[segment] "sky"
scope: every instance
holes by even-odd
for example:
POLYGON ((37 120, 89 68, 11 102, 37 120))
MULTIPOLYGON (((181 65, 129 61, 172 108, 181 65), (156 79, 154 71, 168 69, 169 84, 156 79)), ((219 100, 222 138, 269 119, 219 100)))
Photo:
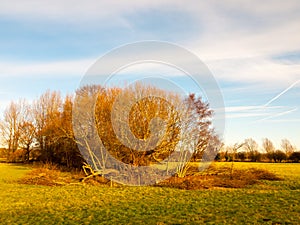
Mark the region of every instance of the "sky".
MULTIPOLYGON (((263 138, 269 137, 279 149, 281 139, 286 138, 300 149, 300 100, 300 2, 296 0, 281 1, 277 0, 244 0, 204 1, 150 0, 113 1, 93 0, 84 2, 76 0, 55 0, 49 1, 25 0, 0 1, 0 113, 4 110, 10 101, 21 98, 34 99, 47 90, 59 90, 63 93, 73 93, 79 85, 82 78, 90 66, 103 55, 119 46, 138 41, 153 40, 169 42, 185 48, 198 56, 201 61, 209 68, 218 83, 224 99, 226 114, 226 127, 224 135, 224 141, 228 146, 248 138, 254 138, 260 145, 263 138)), ((185 79, 183 74, 164 68, 156 70, 163 71, 176 82, 181 83, 186 90, 194 91, 194 87, 185 79)), ((127 71, 128 77, 132 73, 147 73, 153 70, 148 65, 127 71)))

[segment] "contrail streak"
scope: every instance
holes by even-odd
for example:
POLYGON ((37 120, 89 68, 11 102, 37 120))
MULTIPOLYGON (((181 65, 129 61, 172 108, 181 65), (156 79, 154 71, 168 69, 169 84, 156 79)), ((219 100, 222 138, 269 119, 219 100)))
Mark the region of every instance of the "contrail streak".
POLYGON ((266 107, 274 101, 277 100, 277 99, 288 91, 300 82, 300 80, 297 81, 292 84, 287 88, 277 95, 270 100, 265 104, 264 103, 263 107, 266 107))
MULTIPOLYGON (((300 80, 297 80, 284 90, 280 93, 267 102, 266 104, 262 105, 262 108, 266 108, 267 107, 273 102, 279 98, 292 88, 299 83, 300 83, 300 80)), ((255 123, 260 122, 274 118, 287 114, 291 113, 298 110, 298 108, 294 108, 294 109, 286 111, 273 115, 271 115, 262 119, 257 120, 252 123, 255 123)))
POLYGON ((284 115, 291 113, 298 110, 298 108, 296 108, 286 111, 273 115, 269 116, 259 120, 254 121, 256 122, 259 122, 267 120, 278 117, 284 115))

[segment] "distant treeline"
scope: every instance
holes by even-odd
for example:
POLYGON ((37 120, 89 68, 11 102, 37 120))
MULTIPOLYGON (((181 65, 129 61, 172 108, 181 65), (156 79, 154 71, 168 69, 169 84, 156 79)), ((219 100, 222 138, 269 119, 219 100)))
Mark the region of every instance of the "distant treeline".
POLYGON ((296 147, 292 145, 288 139, 281 139, 281 149, 275 149, 274 145, 270 139, 266 138, 263 139, 261 149, 256 141, 251 138, 247 138, 242 144, 237 143, 232 146, 226 146, 228 147, 223 146, 219 153, 217 154, 216 159, 218 161, 238 161, 247 162, 245 161, 254 162, 300 162, 300 151, 297 151, 296 147))

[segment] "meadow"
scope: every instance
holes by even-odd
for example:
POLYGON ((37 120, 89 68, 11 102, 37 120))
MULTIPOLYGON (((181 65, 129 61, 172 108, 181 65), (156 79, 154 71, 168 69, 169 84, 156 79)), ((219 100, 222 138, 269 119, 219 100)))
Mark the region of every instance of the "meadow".
MULTIPOLYGON (((51 186, 21 184, 17 181, 32 170, 31 166, 4 164, 0 164, 0 224, 205 224, 300 224, 300 208, 299 204, 300 194, 300 164, 282 163, 234 163, 233 168, 247 168, 252 167, 266 169, 284 179, 279 181, 261 181, 260 183, 242 188, 217 188, 198 190, 182 190, 174 188, 160 187, 147 187, 131 186, 114 187, 96 186, 85 184, 74 184, 58 186, 51 186)), ((215 163, 216 166, 231 166, 231 163, 215 163)))

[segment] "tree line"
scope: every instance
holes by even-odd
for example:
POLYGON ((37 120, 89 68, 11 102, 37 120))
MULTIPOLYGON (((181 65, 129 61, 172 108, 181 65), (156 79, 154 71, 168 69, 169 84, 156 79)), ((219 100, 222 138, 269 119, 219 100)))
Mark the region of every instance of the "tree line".
POLYGON ((281 139, 280 149, 276 149, 273 143, 269 138, 263 138, 261 148, 259 145, 254 139, 250 138, 244 140, 244 142, 240 143, 236 143, 231 146, 223 146, 216 158, 217 161, 241 161, 246 162, 244 161, 257 162, 300 162, 300 152, 296 148, 288 139, 281 139))
POLYGON ((60 92, 48 90, 38 98, 31 102, 21 99, 16 102, 12 101, 5 110, 0 122, 0 129, 2 142, 5 148, 0 149, 0 158, 4 158, 8 162, 28 162, 37 161, 53 163, 65 166, 69 168, 81 168, 84 163, 92 164, 93 168, 100 170, 106 168, 110 162, 102 148, 97 145, 97 140, 90 137, 99 137, 104 147, 113 157, 122 162, 136 166, 145 166, 160 162, 169 157, 172 162, 171 155, 181 162, 178 167, 177 173, 184 175, 188 167, 185 163, 189 161, 194 162, 200 161, 204 151, 208 149, 213 154, 219 152, 216 157, 216 161, 239 161, 300 162, 300 153, 286 138, 281 141, 281 149, 276 149, 269 138, 264 138, 261 149, 256 141, 251 138, 246 139, 243 143, 237 143, 232 146, 224 146, 220 139, 215 133, 212 124, 213 111, 209 108, 209 104, 203 101, 201 97, 194 94, 185 97, 153 87, 137 84, 126 89, 115 87, 104 87, 96 85, 86 86, 76 90, 75 94, 62 97, 60 92), (158 124, 155 126, 163 129, 154 130, 153 125, 153 119, 158 117, 164 121, 164 127, 158 124), (147 148, 151 143, 146 140, 155 140, 160 137, 157 145, 152 148, 147 148), (125 101, 133 104, 122 106, 125 101), (138 151, 139 146, 144 150, 138 151), (95 127, 90 125, 94 121, 95 127), (76 129, 72 126, 77 123, 76 129), (120 99, 120 95, 122 101, 116 104, 120 99))
POLYGON ((16 102, 12 101, 5 110, 0 125, 2 141, 5 147, 2 151, 2 156, 9 162, 20 162, 39 161, 60 164, 69 167, 78 167, 83 161, 83 160, 77 147, 72 138, 72 123, 71 119, 72 113, 72 96, 67 95, 64 99, 59 92, 53 91, 47 91, 37 99, 30 103, 23 98, 16 102))
POLYGON ((58 92, 49 90, 33 101, 29 102, 23 99, 16 102, 11 102, 5 110, 0 123, 2 141, 5 146, 1 152, 1 156, 9 162, 26 162, 37 161, 54 163, 71 168, 79 168, 85 163, 94 163, 94 168, 101 169, 105 168, 109 162, 97 144, 90 141, 92 136, 97 135, 101 139, 104 146, 112 156, 125 163, 140 166, 150 165, 159 162, 172 154, 181 157, 180 161, 189 160, 196 161, 200 159, 207 146, 217 152, 221 142, 215 133, 211 123, 213 113, 208 104, 195 94, 191 94, 183 98, 175 93, 140 84, 136 84, 130 88, 124 89, 116 87, 104 87, 96 85, 85 86, 78 89, 74 95, 68 95, 64 97, 58 92), (123 143, 120 139, 125 140, 129 130, 133 134, 133 138, 144 141, 152 137, 161 136, 159 144, 153 148, 138 152, 131 143, 123 143), (119 108, 115 103, 121 94, 124 101, 136 100, 130 109, 119 108), (152 119, 157 117, 164 121, 164 129, 156 131, 152 129, 152 119), (127 123, 122 116, 123 110, 128 110, 128 121, 127 128, 121 124, 127 123), (114 109, 116 113, 117 128, 113 126, 112 115, 114 109), (95 129, 90 127, 92 117, 96 125, 95 129), (81 105, 75 111, 74 102, 81 105), (76 122, 78 129, 74 129, 72 122, 76 122), (142 99, 138 96, 149 96, 142 99), (84 151, 80 151, 83 147, 84 151))

